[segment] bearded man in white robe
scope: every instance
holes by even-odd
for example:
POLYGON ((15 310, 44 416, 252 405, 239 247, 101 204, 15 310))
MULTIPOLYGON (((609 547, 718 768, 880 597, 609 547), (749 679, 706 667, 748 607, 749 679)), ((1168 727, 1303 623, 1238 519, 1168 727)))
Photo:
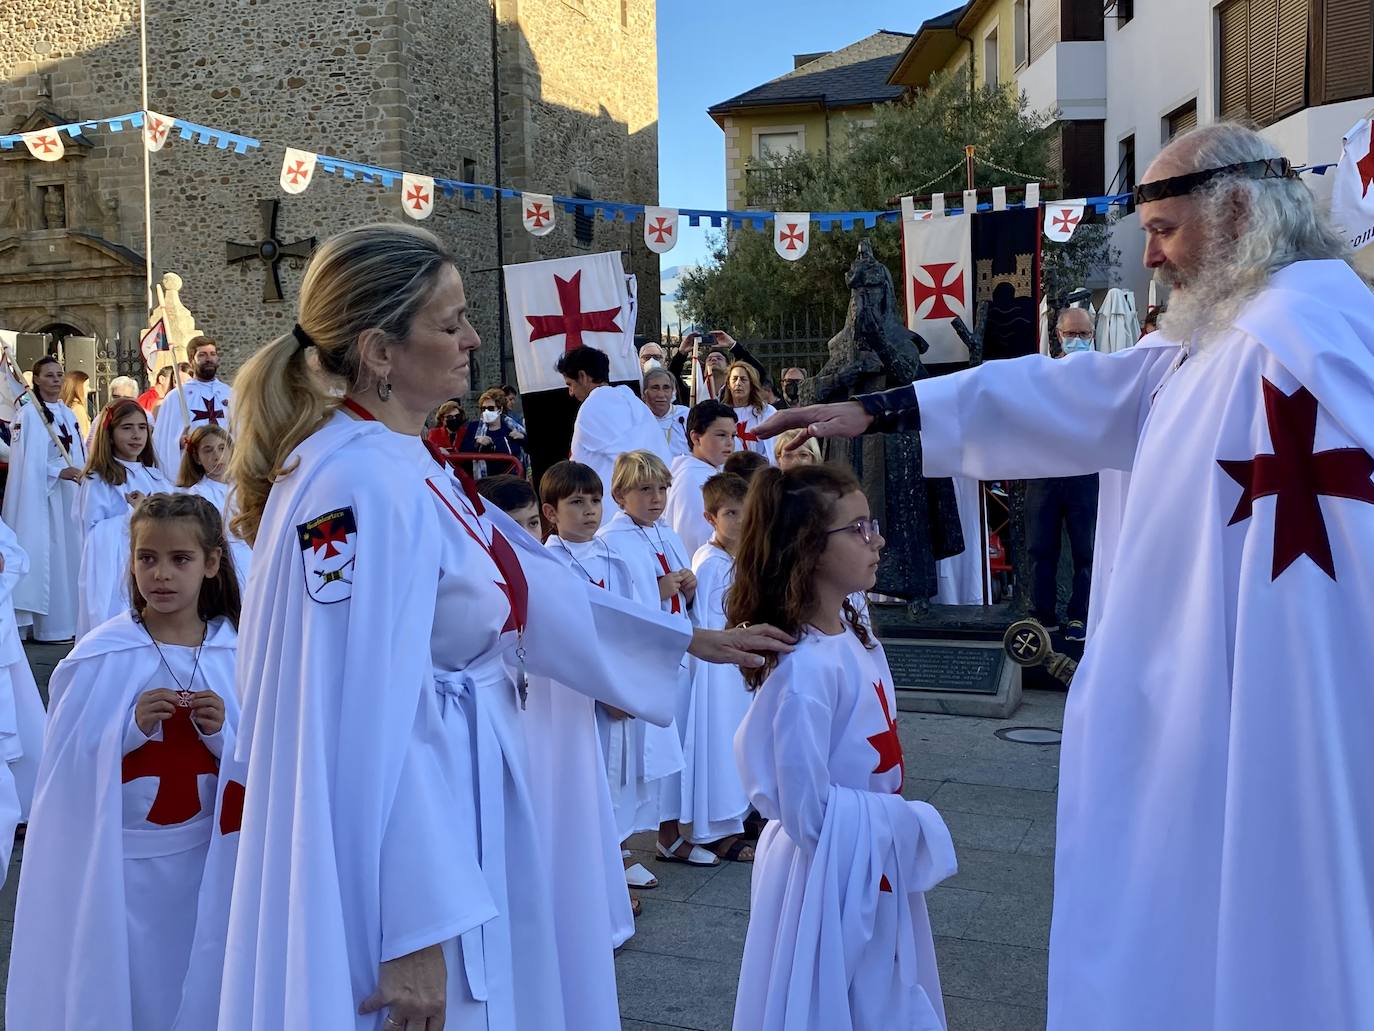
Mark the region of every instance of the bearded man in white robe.
POLYGON ((1014 359, 840 404, 787 411, 759 429, 760 437, 799 425, 815 436, 849 436, 872 430, 921 429, 926 475, 1024 479, 1112 471, 1124 482, 1118 525, 1104 526, 1093 628, 1067 704, 1062 750, 1048 1008, 1049 1031, 1261 1031, 1374 1028, 1374 481, 1374 295, 1351 267, 1345 246, 1274 145, 1247 129, 1221 122, 1177 138, 1152 163, 1136 193, 1149 267, 1173 290, 1160 331, 1126 352, 1014 359))

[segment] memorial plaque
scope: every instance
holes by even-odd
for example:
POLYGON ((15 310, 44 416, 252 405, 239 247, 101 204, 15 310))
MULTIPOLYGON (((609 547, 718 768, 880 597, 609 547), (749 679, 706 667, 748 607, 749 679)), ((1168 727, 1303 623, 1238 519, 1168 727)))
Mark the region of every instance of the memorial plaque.
POLYGON ((1021 697, 1021 668, 1009 660, 1000 643, 980 640, 936 639, 918 639, 887 636, 882 641, 892 674, 899 710, 1006 718, 1017 709, 1021 697))
POLYGON ((900 689, 996 695, 1005 656, 1000 648, 977 645, 888 640, 884 645, 896 687, 900 689))

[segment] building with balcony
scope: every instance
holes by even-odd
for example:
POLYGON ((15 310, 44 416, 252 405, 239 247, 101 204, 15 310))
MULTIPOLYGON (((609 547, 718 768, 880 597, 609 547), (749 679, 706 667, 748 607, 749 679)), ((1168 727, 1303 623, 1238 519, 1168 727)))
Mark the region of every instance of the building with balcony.
POLYGON ((912 37, 908 33, 881 31, 836 51, 796 55, 792 71, 709 108, 708 113, 724 131, 727 207, 736 211, 750 206, 771 209, 790 196, 780 159, 791 152, 829 153, 853 127, 872 124, 874 106, 900 98, 906 90, 888 82, 889 76, 912 37))

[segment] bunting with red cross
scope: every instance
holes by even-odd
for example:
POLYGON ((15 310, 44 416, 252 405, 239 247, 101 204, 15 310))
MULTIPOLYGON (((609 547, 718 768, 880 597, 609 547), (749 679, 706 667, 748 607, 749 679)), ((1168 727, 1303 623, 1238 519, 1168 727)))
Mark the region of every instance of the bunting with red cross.
POLYGON ((609 356, 611 382, 637 379, 638 373, 634 345, 634 302, 618 251, 604 253, 504 266, 505 288, 518 385, 522 395, 565 387, 563 379, 553 366, 564 353, 582 345, 598 348, 609 356))

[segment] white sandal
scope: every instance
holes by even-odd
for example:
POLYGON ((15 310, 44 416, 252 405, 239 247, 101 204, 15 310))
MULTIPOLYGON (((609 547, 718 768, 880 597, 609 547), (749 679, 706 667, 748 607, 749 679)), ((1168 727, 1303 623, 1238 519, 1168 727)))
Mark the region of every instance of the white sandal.
POLYGON ((625 870, 627 885, 632 888, 643 889, 651 889, 658 886, 658 879, 642 864, 636 863, 625 870))
POLYGON ((677 855, 677 850, 688 842, 680 835, 672 846, 665 849, 661 842, 656 842, 657 856, 660 862, 679 863, 701 867, 712 867, 720 865, 720 858, 708 850, 696 845, 692 845, 688 856, 684 858, 677 855))

